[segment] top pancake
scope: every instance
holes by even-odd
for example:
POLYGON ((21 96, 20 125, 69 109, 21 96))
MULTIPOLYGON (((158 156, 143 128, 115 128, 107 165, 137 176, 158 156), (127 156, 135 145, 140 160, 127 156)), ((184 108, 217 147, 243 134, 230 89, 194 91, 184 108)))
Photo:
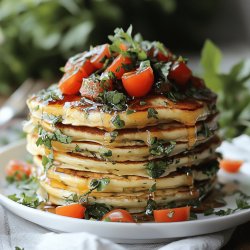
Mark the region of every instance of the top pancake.
POLYGON ((43 114, 58 116, 62 118, 62 124, 69 124, 75 126, 81 126, 94 127, 108 131, 112 131, 117 129, 136 128, 143 128, 149 126, 176 121, 189 126, 195 125, 197 121, 203 121, 210 115, 216 112, 213 108, 216 98, 212 98, 209 102, 193 100, 189 100, 181 102, 175 103, 165 97, 160 95, 156 96, 148 96, 143 99, 143 106, 140 100, 132 100, 128 105, 128 110, 133 110, 133 113, 129 114, 125 111, 105 112, 101 110, 100 104, 89 102, 82 102, 80 96, 63 96, 58 100, 48 99, 51 101, 46 101, 38 94, 28 99, 27 102, 28 106, 33 117, 40 119, 45 115, 43 114), (120 120, 124 121, 125 125, 121 127, 116 127, 113 123, 114 118, 118 116, 119 115, 120 120), (156 117, 150 117, 148 110, 153 108, 156 112, 156 117))

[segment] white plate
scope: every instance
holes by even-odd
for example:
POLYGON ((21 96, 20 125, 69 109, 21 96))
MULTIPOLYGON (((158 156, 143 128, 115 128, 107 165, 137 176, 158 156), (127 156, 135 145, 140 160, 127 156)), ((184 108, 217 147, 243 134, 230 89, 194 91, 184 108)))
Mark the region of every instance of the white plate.
MULTIPOLYGON (((202 215, 198 217, 198 220, 173 223, 118 223, 94 221, 82 220, 55 215, 51 213, 37 210, 19 204, 7 198, 5 195, 9 194, 14 191, 5 184, 4 167, 10 159, 24 159, 27 154, 25 148, 25 142, 23 141, 6 147, 0 151, 0 203, 13 213, 27 220, 49 229, 62 232, 87 232, 122 243, 149 242, 157 242, 161 241, 172 240, 176 238, 192 236, 216 232, 231 228, 250 220, 250 209, 242 210, 230 215, 221 217, 212 215, 205 217, 202 215)), ((242 174, 232 175, 226 174, 220 171, 218 176, 225 182, 234 179, 241 181, 244 192, 250 194, 250 175, 242 174)), ((228 207, 235 208, 235 198, 231 196, 232 197, 225 197, 228 204, 224 209, 228 207)))

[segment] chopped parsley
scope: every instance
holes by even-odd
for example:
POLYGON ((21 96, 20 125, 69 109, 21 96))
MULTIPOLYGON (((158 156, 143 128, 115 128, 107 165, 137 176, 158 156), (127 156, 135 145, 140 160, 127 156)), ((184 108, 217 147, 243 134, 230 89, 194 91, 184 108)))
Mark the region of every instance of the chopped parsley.
POLYGON ((35 195, 29 196, 24 193, 21 193, 19 197, 17 194, 9 195, 8 198, 20 204, 33 208, 37 208, 41 203, 42 202, 38 200, 40 199, 35 195))
POLYGON ((122 120, 121 120, 119 115, 115 115, 111 120, 112 124, 118 129, 123 128, 125 126, 125 122, 122 120))
POLYGON ((153 108, 148 108, 148 113, 147 117, 149 118, 153 118, 158 119, 157 114, 159 113, 153 108))
POLYGON ((47 156, 43 155, 42 158, 42 164, 45 170, 45 171, 52 167, 53 166, 54 158, 53 152, 52 152, 47 156))
POLYGON ((51 114, 43 113, 42 115, 42 119, 43 119, 53 124, 54 126, 57 122, 58 123, 62 122, 62 116, 56 116, 51 114))
POLYGON ((76 144, 74 151, 75 152, 83 152, 84 150, 80 148, 78 144, 76 144))
POLYGON ((108 184, 110 183, 110 179, 108 178, 102 178, 100 179, 92 179, 89 185, 89 187, 90 187, 88 191, 80 195, 74 194, 76 193, 69 195, 71 196, 65 197, 65 198, 68 203, 77 202, 82 204, 83 203, 87 203, 89 194, 90 194, 95 190, 99 191, 103 191, 108 184))
POLYGON ((112 131, 111 133, 110 131, 111 142, 110 140, 111 143, 115 141, 115 140, 118 135, 118 131, 112 131))
POLYGON ((132 114, 136 112, 135 110, 129 110, 129 108, 126 112, 127 116, 128 115, 132 114))
POLYGON ((46 103, 53 102, 57 102, 55 101, 61 100, 63 99, 63 95, 57 86, 58 85, 53 85, 47 89, 42 90, 36 95, 38 96, 37 99, 38 101, 42 101, 46 103))
POLYGON ((98 99, 103 105, 103 110, 106 111, 121 111, 126 110, 127 106, 127 98, 124 94, 119 92, 116 90, 112 91, 105 91, 99 95, 99 99, 98 99))
POLYGON ((100 220, 102 219, 104 215, 111 211, 111 207, 105 204, 99 203, 93 203, 95 204, 87 205, 85 213, 85 219, 91 219, 91 218, 95 219, 100 220))
POLYGON ((163 174, 165 173, 166 169, 168 166, 168 162, 166 161, 152 161, 146 164, 146 169, 149 176, 153 178, 158 178, 163 174))
POLYGON ((153 210, 157 209, 157 205, 155 201, 154 200, 150 198, 149 200, 148 198, 147 205, 145 210, 145 214, 147 215, 151 215, 153 214, 153 210))
POLYGON ((39 126, 38 129, 38 138, 36 142, 36 146, 43 145, 50 149, 52 148, 52 141, 57 141, 62 143, 67 144, 71 143, 72 139, 72 137, 68 136, 63 134, 60 129, 56 129, 53 133, 51 132, 46 131, 43 127, 39 126))
POLYGON ((101 157, 106 158, 113 156, 112 155, 112 151, 110 149, 102 148, 99 150, 101 157))
POLYGON ((219 216, 224 216, 232 214, 239 210, 249 209, 250 208, 250 204, 245 200, 241 198, 237 199, 236 198, 236 202, 237 208, 233 209, 232 208, 228 208, 224 210, 223 209, 216 211, 212 208, 209 209, 204 212, 204 216, 208 216, 213 214, 219 216))
POLYGON ((155 192, 156 190, 156 183, 155 183, 150 187, 149 192, 155 192))
POLYGON ((150 144, 149 151, 151 155, 155 155, 159 156, 163 155, 167 156, 172 152, 176 145, 176 142, 172 141, 170 141, 167 145, 166 142, 163 140, 158 140, 158 138, 157 137, 153 137, 150 142, 150 144))

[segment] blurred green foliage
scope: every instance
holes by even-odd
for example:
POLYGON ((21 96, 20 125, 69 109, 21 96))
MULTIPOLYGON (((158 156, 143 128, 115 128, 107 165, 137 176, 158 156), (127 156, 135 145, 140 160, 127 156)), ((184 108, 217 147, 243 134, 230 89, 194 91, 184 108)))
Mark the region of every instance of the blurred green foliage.
POLYGON ((224 138, 232 138, 240 135, 244 133, 250 135, 250 59, 242 61, 234 65, 228 73, 221 73, 220 68, 222 58, 222 54, 219 48, 209 40, 207 40, 202 50, 201 63, 203 70, 203 77, 208 87, 215 91, 218 95, 218 108, 220 112, 220 117, 219 121, 221 128, 220 132, 224 138))
POLYGON ((177 47, 183 49, 200 46, 203 42, 204 38, 204 26, 217 10, 218 0, 212 0, 208 1, 192 0, 111 0, 0 0, 0 94, 7 94, 27 78, 30 77, 37 79, 41 78, 50 82, 57 80, 60 74, 59 69, 65 62, 66 58, 75 53, 86 49, 90 44, 94 44, 104 43, 108 34, 112 34, 115 27, 122 27, 127 28, 130 23, 133 24, 135 32, 140 32, 149 40, 159 40, 165 43, 169 47, 174 49, 177 47))

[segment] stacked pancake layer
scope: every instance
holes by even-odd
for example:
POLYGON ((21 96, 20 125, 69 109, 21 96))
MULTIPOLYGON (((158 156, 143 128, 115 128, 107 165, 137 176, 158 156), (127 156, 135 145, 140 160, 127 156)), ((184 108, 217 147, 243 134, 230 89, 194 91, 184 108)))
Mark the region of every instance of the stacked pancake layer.
POLYGON ((115 208, 122 208, 134 213, 145 212, 149 198, 154 200, 159 208, 169 206, 169 204, 186 205, 206 195, 211 189, 215 180, 218 167, 215 150, 220 142, 216 134, 217 128, 217 115, 215 105, 215 100, 205 101, 190 101, 175 103, 162 96, 150 96, 141 101, 131 101, 127 110, 112 112, 103 111, 101 106, 84 101, 78 96, 62 97, 55 99, 44 100, 44 96, 37 95, 30 98, 27 102, 30 112, 30 121, 24 126, 27 133, 27 149, 34 157, 41 186, 50 202, 57 205, 67 204, 74 195, 81 196, 89 191, 93 180, 108 180, 107 185, 99 191, 95 189, 86 196, 89 203, 104 203, 115 208), (120 128, 114 121, 118 119, 123 122, 120 128))

